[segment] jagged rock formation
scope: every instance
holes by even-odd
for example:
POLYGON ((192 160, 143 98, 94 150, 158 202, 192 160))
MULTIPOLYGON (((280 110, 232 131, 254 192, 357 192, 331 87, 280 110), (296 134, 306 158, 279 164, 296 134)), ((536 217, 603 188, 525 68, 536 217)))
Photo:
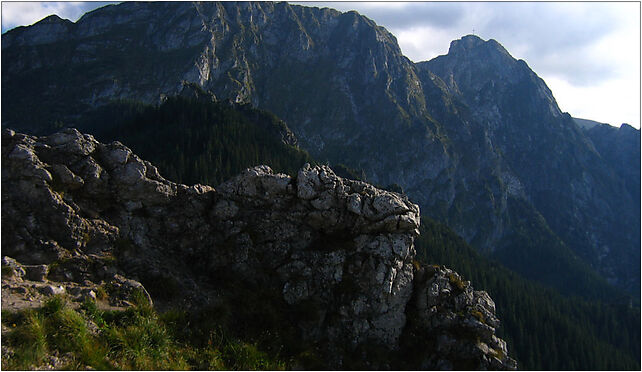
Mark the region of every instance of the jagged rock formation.
MULTIPOLYGON (((341 368, 344 353, 372 343, 391 353, 403 353, 405 343, 425 347, 418 356, 420 367, 447 368, 465 363, 476 368, 515 368, 515 362, 507 356, 505 344, 493 335, 498 322, 494 315, 494 304, 485 292, 477 292, 450 270, 423 267, 414 262, 413 238, 418 234, 419 208, 402 195, 376 189, 367 183, 339 178, 326 166, 303 167, 295 178, 273 173, 269 167, 261 166, 249 169, 215 189, 204 185, 185 186, 164 180, 153 165, 141 159, 120 143, 102 144, 72 128, 46 137, 33 137, 3 129, 2 142, 2 249, 5 263, 16 277, 28 276, 53 287, 84 287, 73 291, 89 295, 89 288, 105 287, 114 292, 141 286, 134 278, 145 284, 155 303, 197 307, 219 302, 236 294, 224 289, 227 282, 249 283, 261 293, 274 293, 272 300, 306 315, 292 319, 303 341, 321 344, 328 352, 328 367, 341 368), (438 334, 437 344, 425 342, 438 334)), ((363 365, 373 369, 382 366, 364 360, 363 365)))
POLYGON ((449 54, 417 65, 403 56, 394 36, 361 14, 278 3, 243 2, 205 3, 125 3, 91 11, 74 24, 52 16, 30 27, 17 28, 3 35, 2 90, 11 93, 3 95, 3 126, 44 134, 56 127, 81 122, 81 114, 115 99, 135 99, 154 104, 165 96, 179 94, 185 80, 213 92, 217 98, 249 103, 270 111, 286 121, 304 147, 316 158, 364 170, 371 181, 381 185, 398 184, 432 217, 444 222, 477 248, 496 255, 501 261, 525 275, 568 292, 590 296, 595 283, 583 280, 597 272, 619 286, 639 294, 639 260, 639 234, 619 222, 623 219, 639 227, 639 208, 621 180, 568 115, 561 112, 545 83, 522 61, 515 60, 499 43, 470 35, 453 42, 449 54), (560 286, 554 272, 573 272, 579 288, 560 286), (41 110, 33 110, 30 102, 38 102, 41 110), (543 258, 538 256, 544 247, 550 247, 543 258), (547 261, 555 261, 559 267, 549 268, 547 261))
POLYGON ((493 301, 485 291, 474 291, 469 282, 464 280, 455 272, 438 265, 420 267, 415 273, 414 292, 407 313, 410 320, 406 332, 409 336, 403 342, 414 343, 412 336, 423 338, 424 344, 409 346, 415 349, 411 358, 417 358, 419 367, 424 370, 441 370, 502 369, 509 365, 516 367, 513 361, 498 363, 505 358, 506 343, 494 335, 495 328, 500 325, 495 313, 495 306, 493 301), (462 335, 476 334, 477 339, 462 340, 462 335))

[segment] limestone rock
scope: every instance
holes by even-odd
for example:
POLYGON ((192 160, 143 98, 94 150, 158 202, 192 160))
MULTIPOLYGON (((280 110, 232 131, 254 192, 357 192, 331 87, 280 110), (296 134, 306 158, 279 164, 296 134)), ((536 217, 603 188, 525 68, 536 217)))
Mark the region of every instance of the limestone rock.
MULTIPOLYGON (((300 340, 325 350, 328 367, 342 368, 344 356, 368 345, 375 345, 387 353, 398 353, 410 323, 422 330, 458 326, 479 337, 483 345, 469 345, 450 332, 437 332, 443 339, 438 348, 446 351, 445 357, 433 360, 435 350, 427 351, 424 360, 431 367, 456 365, 455 356, 470 356, 487 368, 512 367, 508 356, 493 363, 483 361, 496 352, 506 356, 505 344, 493 335, 498 323, 490 297, 458 284, 456 273, 448 272, 416 276, 414 240, 420 221, 419 207, 402 195, 378 189, 367 183, 340 178, 329 167, 305 165, 295 177, 275 173, 267 166, 251 167, 218 187, 177 185, 162 178, 154 167, 117 142, 105 145, 72 129, 46 137, 32 137, 4 130, 2 145, 3 252, 33 266, 24 266, 28 278, 50 281, 41 291, 48 294, 60 293, 64 289, 78 300, 96 298, 99 285, 105 289, 111 306, 128 306, 138 301, 183 305, 188 308, 241 300, 239 296, 272 295, 270 301, 305 316, 286 320, 297 330, 300 340), (253 289, 247 293, 227 289, 233 282, 253 289), (455 315, 462 309, 466 316, 455 315)), ((20 267, 7 257, 2 265, 20 267)), ((384 366, 365 364, 372 369, 384 366)))
POLYGON ((458 274, 447 268, 435 266, 423 266, 415 278, 415 287, 410 314, 414 314, 414 322, 406 332, 420 335, 429 340, 428 344, 436 345, 436 352, 426 351, 420 364, 422 369, 480 369, 484 370, 505 369, 517 369, 516 361, 509 357, 505 342, 495 336, 495 330, 500 323, 495 314, 495 303, 485 291, 474 291, 469 282, 463 281, 458 274))
POLYGON ((63 294, 65 293, 65 288, 62 286, 47 285, 43 287, 42 286, 41 292, 47 296, 51 296, 63 294))
POLYGON ((16 278, 19 280, 22 280, 22 278, 26 273, 24 267, 18 263, 15 259, 7 256, 2 257, 2 267, 8 268, 7 273, 3 268, 2 277, 8 276, 16 278))
POLYGON ((45 281, 49 270, 47 265, 25 265, 24 268, 26 273, 25 277, 29 280, 42 282, 45 281))

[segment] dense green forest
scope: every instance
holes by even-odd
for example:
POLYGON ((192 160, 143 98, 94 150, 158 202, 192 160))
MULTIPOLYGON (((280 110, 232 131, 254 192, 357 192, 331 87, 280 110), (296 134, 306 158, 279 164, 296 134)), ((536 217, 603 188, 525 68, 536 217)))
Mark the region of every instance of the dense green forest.
POLYGON ((561 295, 555 291, 526 280, 496 262, 482 256, 446 226, 424 217, 421 226, 421 235, 415 242, 418 258, 426 263, 438 263, 454 270, 473 283, 474 289, 487 291, 495 301, 498 315, 502 323, 497 335, 507 341, 509 352, 517 361, 520 369, 555 370, 640 370, 640 309, 627 303, 612 304, 561 295))
POLYGON ((276 172, 295 174, 305 162, 313 162, 308 153, 285 142, 289 130, 285 124, 269 112, 254 109, 247 105, 191 99, 183 97, 170 97, 157 107, 133 102, 116 102, 91 114, 82 128, 92 133, 102 142, 121 141, 142 158, 151 162, 158 167, 161 175, 172 181, 187 184, 201 183, 216 186, 248 167, 267 164, 276 172))
POLYGON ((507 209, 513 228, 505 232, 503 237, 495 247, 493 252, 485 252, 500 262, 506 267, 525 278, 555 289, 563 295, 579 296, 591 300, 603 300, 609 302, 620 302, 629 297, 624 291, 611 285, 591 267, 574 253, 550 228, 541 214, 529 206, 529 202, 521 198, 507 197, 507 209))
MULTIPOLYGON (((446 226, 425 218, 422 222, 421 235, 415 243, 420 261, 444 265, 455 270, 472 282, 476 290, 486 290, 496 302, 498 315, 502 323, 497 335, 507 341, 511 355, 518 360, 520 369, 579 369, 640 370, 640 311, 638 302, 632 307, 629 297, 622 297, 618 292, 613 295, 600 297, 604 302, 567 296, 523 278, 500 264, 481 255, 446 226)), ((84 130, 94 133, 100 141, 118 140, 132 148, 135 153, 158 166, 162 175, 173 181, 185 183, 202 183, 217 185, 247 167, 260 164, 268 164, 276 171, 294 174, 304 162, 314 162, 306 152, 284 143, 283 135, 288 130, 284 123, 270 113, 231 103, 172 96, 156 107, 130 102, 117 102, 85 119, 84 130)), ((339 176, 364 179, 363 172, 355 171, 343 165, 332 166, 339 176)), ((387 189, 402 192, 398 186, 391 185, 387 189)), ((573 279, 564 277, 563 281, 567 282, 573 279)))

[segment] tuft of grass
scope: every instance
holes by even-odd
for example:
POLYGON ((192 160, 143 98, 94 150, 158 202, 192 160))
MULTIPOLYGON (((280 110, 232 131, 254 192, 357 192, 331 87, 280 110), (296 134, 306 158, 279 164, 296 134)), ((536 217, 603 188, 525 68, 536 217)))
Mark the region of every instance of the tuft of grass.
POLYGON ((451 285, 452 285, 456 288, 461 291, 465 289, 465 284, 458 276, 458 275, 453 272, 452 272, 448 274, 449 281, 451 285))
POLYGON ((81 311, 84 312, 85 316, 96 324, 99 328, 103 328, 107 325, 103 317, 104 312, 98 308, 96 302, 95 302, 89 298, 86 298, 80 308, 81 311))
POLYGON ((182 355, 182 351, 175 341, 174 338, 142 292, 137 292, 132 296, 135 306, 119 313, 112 312, 103 314, 105 321, 112 326, 104 327, 104 335, 103 339, 110 348, 110 357, 118 362, 118 367, 122 369, 147 370, 168 370, 185 369, 189 367, 182 355))
POLYGON ((69 307, 65 307, 52 314, 47 320, 47 339, 48 343, 53 348, 62 352, 77 352, 88 346, 90 336, 85 319, 76 311, 69 307))
POLYGON ((222 358, 226 367, 235 370, 285 370, 285 363, 276 361, 268 357, 267 354, 258 350, 255 344, 244 343, 236 341, 231 341, 222 346, 222 358))
POLYGON ((107 292, 103 286, 99 286, 96 290, 96 299, 99 300, 105 300, 109 297, 108 296, 107 292))
POLYGON ((8 343, 15 346, 15 352, 9 360, 2 359, 2 369, 31 369, 33 365, 37 365, 41 363, 48 351, 46 339, 45 318, 41 313, 29 310, 22 314, 22 319, 16 321, 20 323, 11 323, 16 328, 8 335, 8 343))
POLYGON ((209 370, 213 369, 272 370, 285 370, 289 364, 278 357, 279 353, 263 350, 256 341, 248 341, 228 336, 223 328, 211 316, 216 312, 208 312, 207 316, 176 310, 158 315, 142 292, 131 297, 135 305, 123 311, 101 311, 94 302, 88 299, 77 310, 72 308, 62 296, 51 297, 40 309, 22 311, 13 313, 3 312, 2 322, 10 328, 6 344, 14 353, 2 360, 2 369, 34 369, 42 366, 48 355, 69 353, 72 357, 63 368, 76 370, 91 368, 101 370, 109 369, 142 370, 181 370, 188 369, 209 370))
POLYGON ((46 301, 40 311, 45 315, 50 316, 62 310, 67 304, 66 299, 61 295, 55 295, 46 301))

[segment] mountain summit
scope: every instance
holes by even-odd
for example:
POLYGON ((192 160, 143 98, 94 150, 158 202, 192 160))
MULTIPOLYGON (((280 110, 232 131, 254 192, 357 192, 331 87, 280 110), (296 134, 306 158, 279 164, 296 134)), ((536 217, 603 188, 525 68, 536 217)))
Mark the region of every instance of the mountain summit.
POLYGON ((475 35, 466 35, 460 39, 452 41, 450 45, 448 55, 454 56, 466 53, 477 53, 478 57, 482 53, 489 53, 485 55, 490 57, 493 53, 498 52, 512 58, 509 53, 505 50, 503 46, 493 39, 486 41, 475 35))
MULTIPOLYGON (((512 104, 511 100, 523 104, 531 104, 524 107, 540 115, 548 114, 559 118, 562 114, 551 92, 546 85, 528 66, 525 61, 514 59, 504 47, 495 40, 485 41, 474 35, 467 35, 461 39, 452 41, 447 55, 437 57, 431 61, 419 63, 420 67, 430 70, 442 79, 450 89, 474 108, 484 106, 476 113, 482 113, 491 109, 493 105, 512 104), (537 104, 546 106, 532 106, 537 104)), ((534 124, 542 121, 538 119, 534 124)))
POLYGON ((221 99, 247 103, 272 112, 286 121, 304 148, 321 161, 344 164, 364 172, 370 181, 383 185, 398 183, 428 216, 443 221, 473 245, 529 277, 570 293, 600 297, 612 292, 603 279, 638 294, 640 283, 640 210, 621 176, 568 114, 562 113, 545 83, 523 61, 514 59, 498 42, 469 35, 452 42, 448 55, 415 64, 403 56, 393 35, 358 13, 291 5, 286 3, 186 3, 182 2, 126 3, 99 8, 74 23, 46 22, 12 30, 2 36, 2 92, 3 116, 1 125, 40 134, 52 133, 57 127, 76 125, 91 129, 85 115, 106 104, 127 99, 156 104, 165 96, 177 94, 185 82, 194 83, 221 99), (560 283, 558 272, 568 279, 560 283))

